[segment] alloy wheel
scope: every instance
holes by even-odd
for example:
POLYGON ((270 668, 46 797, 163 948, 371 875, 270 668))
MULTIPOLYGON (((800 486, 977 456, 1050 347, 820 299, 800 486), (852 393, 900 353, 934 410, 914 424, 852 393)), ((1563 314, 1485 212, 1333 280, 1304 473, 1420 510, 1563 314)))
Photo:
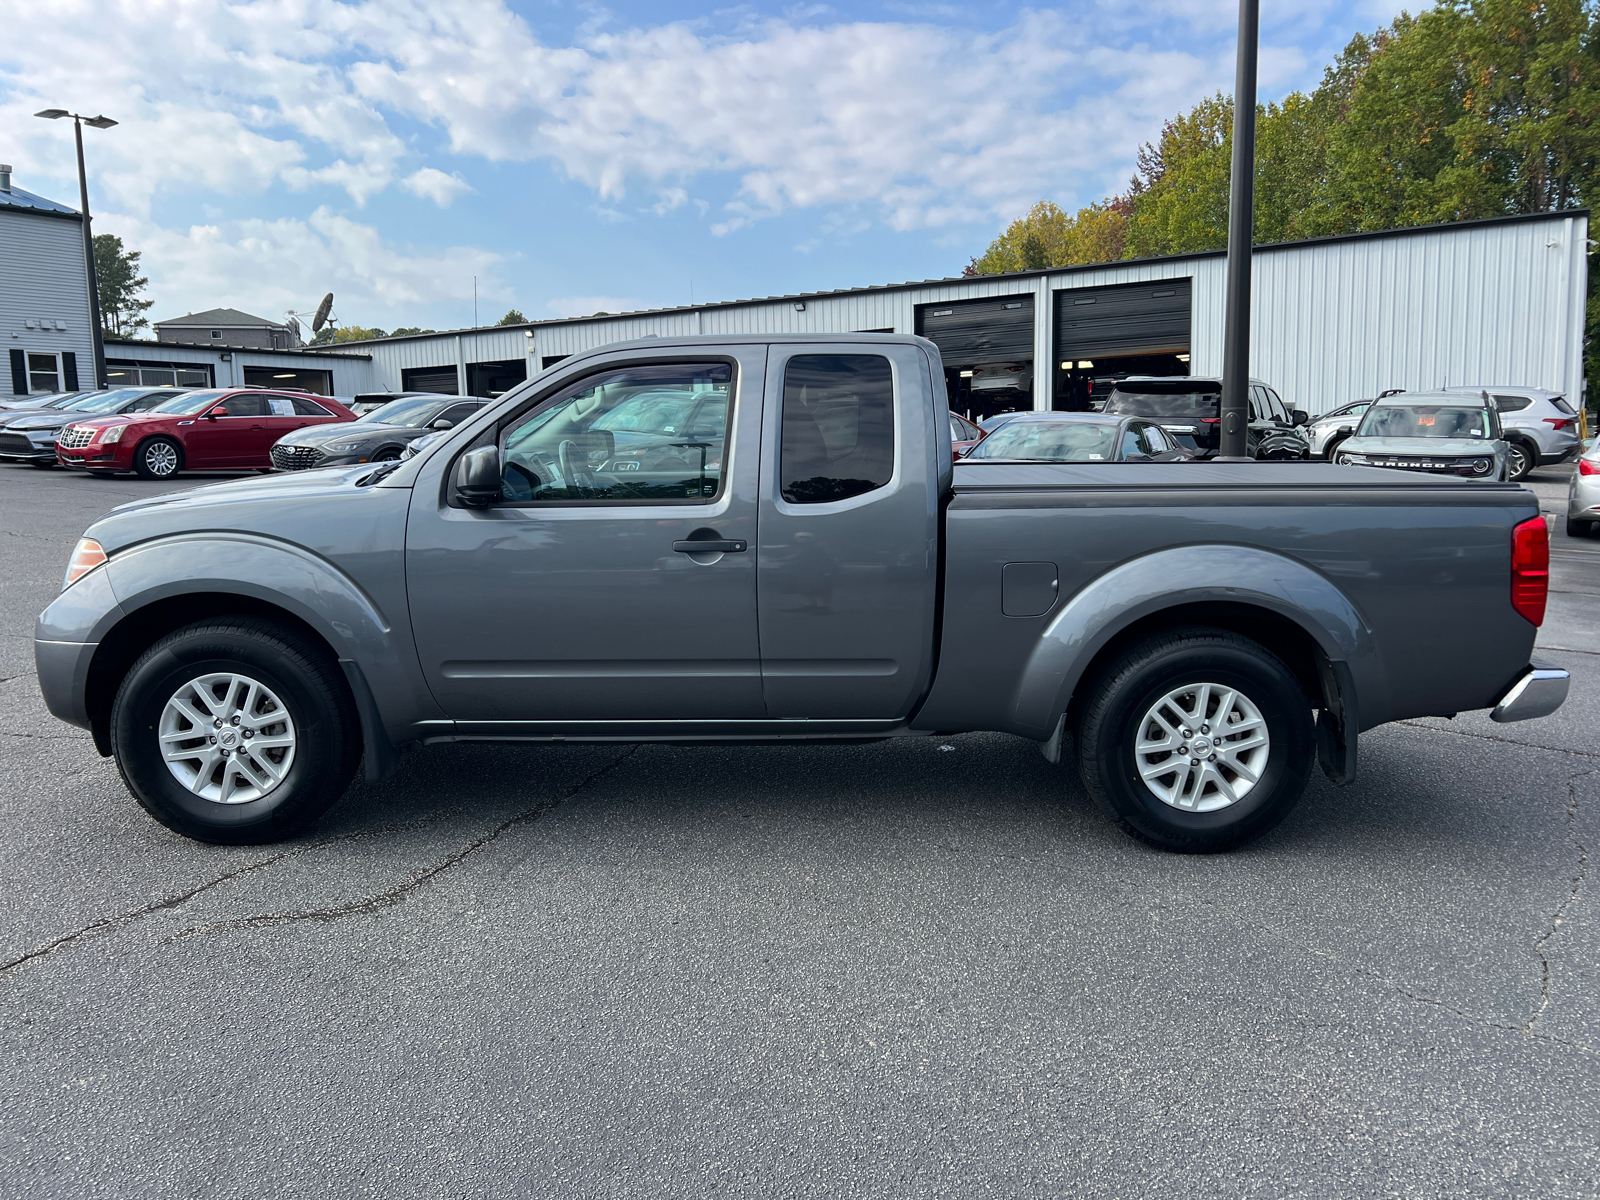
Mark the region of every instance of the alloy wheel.
POLYGON ((238 673, 214 673, 192 679, 177 690, 163 707, 157 738, 166 767, 182 786, 198 797, 220 804, 241 804, 262 798, 280 785, 294 762, 297 732, 288 710, 269 687, 238 673))
POLYGON ((1265 772, 1270 753, 1270 739, 1265 719, 1258 707, 1238 689, 1209 682, 1196 682, 1172 689, 1150 706, 1139 725, 1134 748, 1135 766, 1143 783, 1162 803, 1184 811, 1205 813, 1229 807, 1247 796, 1265 772))

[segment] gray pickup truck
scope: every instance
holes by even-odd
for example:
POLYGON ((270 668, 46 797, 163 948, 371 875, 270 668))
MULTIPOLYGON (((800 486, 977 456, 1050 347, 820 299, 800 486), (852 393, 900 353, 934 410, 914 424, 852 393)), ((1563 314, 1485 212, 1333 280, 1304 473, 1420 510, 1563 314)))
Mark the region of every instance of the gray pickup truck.
POLYGON ((194 839, 237 844, 280 839, 313 823, 344 791, 362 762, 369 781, 387 777, 405 746, 457 740, 672 742, 868 740, 989 730, 1035 739, 1051 761, 1073 758, 1088 794, 1130 834, 1171 851, 1225 850, 1269 830, 1299 799, 1315 759, 1339 783, 1355 777, 1358 732, 1395 719, 1488 708, 1502 721, 1545 715, 1565 700, 1566 672, 1530 661, 1546 590, 1548 534, 1531 493, 1510 484, 1315 464, 953 462, 942 367, 931 342, 895 335, 812 336, 645 339, 574 356, 489 405, 410 460, 215 484, 124 505, 93 525, 74 553, 62 594, 38 620, 37 674, 51 712, 88 730, 153 817, 194 839))

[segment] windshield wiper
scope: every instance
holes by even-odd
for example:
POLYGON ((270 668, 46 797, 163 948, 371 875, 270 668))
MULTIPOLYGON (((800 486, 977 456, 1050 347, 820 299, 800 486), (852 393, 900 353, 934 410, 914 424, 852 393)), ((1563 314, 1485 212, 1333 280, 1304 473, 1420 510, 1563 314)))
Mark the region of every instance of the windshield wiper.
POLYGON ((369 486, 379 481, 403 465, 403 460, 393 460, 377 464, 374 469, 355 481, 355 485, 359 487, 369 486))

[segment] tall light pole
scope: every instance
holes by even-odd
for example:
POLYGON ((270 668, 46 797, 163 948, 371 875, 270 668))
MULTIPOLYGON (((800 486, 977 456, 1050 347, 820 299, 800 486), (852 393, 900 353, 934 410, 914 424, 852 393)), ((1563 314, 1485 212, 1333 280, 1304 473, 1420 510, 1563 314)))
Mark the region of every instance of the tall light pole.
POLYGON ((84 123, 98 129, 108 129, 119 123, 103 115, 87 117, 61 109, 52 108, 40 111, 34 116, 46 119, 72 118, 74 122, 83 237, 95 362, 95 389, 107 387, 108 377, 102 331, 102 321, 99 302, 81 129, 84 123))
POLYGON ((1247 454, 1248 393, 1250 360, 1251 284, 1259 0, 1240 0, 1230 191, 1221 419, 1220 460, 1246 460, 1247 454))

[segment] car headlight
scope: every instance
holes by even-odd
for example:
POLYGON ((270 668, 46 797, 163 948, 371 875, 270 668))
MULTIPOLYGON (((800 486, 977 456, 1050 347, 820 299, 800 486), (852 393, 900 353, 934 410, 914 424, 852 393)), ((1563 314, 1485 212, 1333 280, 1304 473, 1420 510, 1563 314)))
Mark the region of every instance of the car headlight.
POLYGON ((1478 458, 1470 461, 1470 466, 1474 474, 1481 475, 1487 475, 1493 468, 1493 460, 1488 458, 1478 458))
POLYGON ((81 578, 109 560, 100 543, 92 539, 82 538, 77 544, 70 560, 62 586, 63 591, 81 578))
POLYGON ((362 443, 358 441, 344 441, 325 445, 321 448, 324 453, 345 453, 361 449, 362 443))
POLYGON ((1335 460, 1337 465, 1368 465, 1370 461, 1366 455, 1350 453, 1342 453, 1337 456, 1335 460))
POLYGON ((101 444, 111 444, 120 442, 128 426, 124 424, 105 428, 98 438, 101 444))

